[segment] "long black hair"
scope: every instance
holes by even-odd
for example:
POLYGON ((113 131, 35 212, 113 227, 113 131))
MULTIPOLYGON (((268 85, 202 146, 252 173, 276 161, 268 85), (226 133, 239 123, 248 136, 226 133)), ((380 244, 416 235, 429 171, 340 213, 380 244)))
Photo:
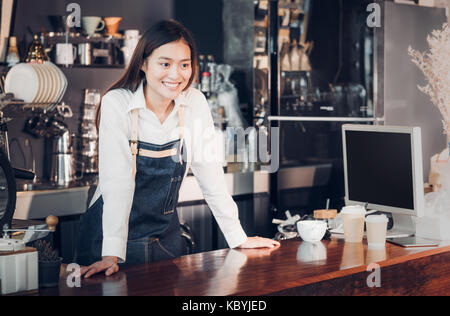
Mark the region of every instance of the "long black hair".
MULTIPOLYGON (((135 49, 128 67, 122 77, 109 88, 104 94, 112 90, 123 88, 135 92, 143 80, 145 80, 145 74, 141 69, 145 61, 153 52, 157 48, 165 44, 182 40, 190 47, 191 57, 191 63, 192 73, 185 90, 189 88, 194 79, 197 67, 197 52, 195 42, 190 31, 180 23, 174 20, 165 20, 155 24, 144 33, 140 39, 135 49)), ((100 121, 101 106, 100 103, 97 110, 96 119, 96 124, 98 130, 100 121)))

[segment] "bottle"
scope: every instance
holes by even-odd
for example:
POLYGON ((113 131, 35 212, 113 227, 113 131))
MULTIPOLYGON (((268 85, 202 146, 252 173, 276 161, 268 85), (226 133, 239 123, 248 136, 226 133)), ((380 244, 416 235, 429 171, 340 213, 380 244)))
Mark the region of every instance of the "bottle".
POLYGON ((226 109, 222 106, 218 106, 218 109, 217 126, 220 130, 225 131, 227 126, 225 110, 226 109))
POLYGON ((201 83, 200 81, 201 87, 201 91, 205 94, 207 98, 210 96, 210 91, 211 93, 210 86, 211 75, 209 72, 205 71, 203 71, 201 77, 201 83))
POLYGON ((299 71, 300 69, 300 52, 296 40, 294 40, 291 51, 290 58, 290 62, 291 70, 294 71, 299 71))
POLYGON ((215 63, 213 55, 208 55, 207 58, 207 64, 206 66, 207 70, 210 74, 210 91, 211 93, 215 93, 216 91, 216 70, 217 64, 215 63))
POLYGON ((266 51, 266 44, 267 40, 265 31, 259 30, 257 34, 255 36, 254 51, 257 53, 265 53, 266 51))
POLYGON ((199 72, 200 74, 205 71, 205 56, 201 54, 200 54, 198 58, 199 58, 198 65, 199 68, 199 72))
POLYGON ((284 71, 290 71, 291 69, 291 63, 289 51, 289 44, 287 43, 283 43, 281 57, 281 70, 284 71))
POLYGON ((196 73, 194 79, 194 87, 202 91, 202 74, 205 70, 205 56, 201 54, 198 57, 198 65, 196 71, 196 73))
POLYGON ((17 47, 17 38, 13 36, 9 38, 9 47, 7 56, 6 61, 9 67, 11 67, 20 62, 20 58, 17 47))
POLYGON ((201 87, 201 83, 202 73, 206 71, 205 68, 206 63, 205 58, 205 56, 201 54, 198 58, 198 68, 197 72, 199 80, 199 84, 201 87))
POLYGON ((219 107, 217 99, 218 98, 214 95, 216 94, 209 94, 208 98, 207 99, 208 104, 215 127, 217 128, 219 127, 220 119, 219 107))

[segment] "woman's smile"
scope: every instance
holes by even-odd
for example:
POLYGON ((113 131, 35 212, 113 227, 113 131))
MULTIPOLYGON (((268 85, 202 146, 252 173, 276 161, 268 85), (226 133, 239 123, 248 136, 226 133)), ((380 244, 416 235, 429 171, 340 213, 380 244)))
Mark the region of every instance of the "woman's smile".
POLYGON ((178 90, 178 88, 181 84, 181 82, 165 81, 162 82, 169 90, 174 91, 178 90))

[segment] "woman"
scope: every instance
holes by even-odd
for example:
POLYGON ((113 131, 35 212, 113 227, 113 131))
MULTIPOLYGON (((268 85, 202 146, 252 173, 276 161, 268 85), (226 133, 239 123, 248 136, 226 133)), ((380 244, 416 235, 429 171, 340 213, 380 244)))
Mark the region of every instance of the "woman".
POLYGON ((136 48, 129 66, 121 79, 111 87, 103 97, 97 115, 97 125, 99 129, 99 183, 89 208, 82 218, 77 262, 85 266, 80 273, 86 277, 103 270, 107 276, 119 271, 118 263, 135 264, 168 259, 183 255, 180 228, 176 207, 181 182, 190 166, 197 179, 204 195, 230 247, 250 248, 275 247, 280 245, 277 241, 258 237, 247 237, 240 224, 236 205, 227 191, 220 163, 208 162, 203 158, 205 136, 213 124, 207 101, 202 93, 190 87, 197 65, 195 44, 191 35, 180 23, 173 21, 163 21, 153 26, 142 36, 136 48), (192 136, 193 129, 201 130, 192 136))

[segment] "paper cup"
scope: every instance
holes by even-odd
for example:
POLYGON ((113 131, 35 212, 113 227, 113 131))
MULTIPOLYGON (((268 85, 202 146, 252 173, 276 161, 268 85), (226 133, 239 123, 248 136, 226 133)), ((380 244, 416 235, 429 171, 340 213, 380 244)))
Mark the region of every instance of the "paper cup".
POLYGON ((372 249, 381 249, 385 247, 388 218, 384 215, 371 215, 366 218, 367 235, 368 247, 372 249))
POLYGON ((362 242, 364 231, 364 222, 366 211, 363 206, 356 205, 354 206, 346 206, 341 210, 341 214, 343 222, 344 234, 345 242, 358 243, 362 242))

